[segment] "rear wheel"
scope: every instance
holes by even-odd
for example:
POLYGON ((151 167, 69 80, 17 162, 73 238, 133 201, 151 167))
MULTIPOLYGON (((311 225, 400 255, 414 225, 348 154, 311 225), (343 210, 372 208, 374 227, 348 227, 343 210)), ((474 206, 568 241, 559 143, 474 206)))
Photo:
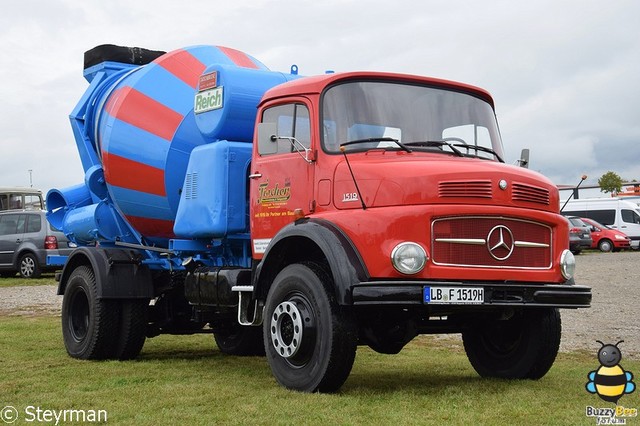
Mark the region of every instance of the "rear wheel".
POLYGON ((62 328, 64 344, 69 355, 75 358, 86 359, 101 359, 112 358, 116 351, 119 314, 119 305, 117 301, 100 299, 97 298, 97 286, 93 270, 87 266, 79 266, 71 274, 67 282, 62 305, 62 328))
POLYGON ((354 362, 357 345, 357 335, 356 328, 350 314, 338 305, 333 294, 331 278, 319 264, 313 263, 287 265, 276 277, 270 289, 265 306, 264 333, 265 346, 267 358, 276 380, 287 388, 305 392, 333 392, 338 390, 346 380, 354 362))
POLYGON ((243 326, 236 322, 228 331, 222 332, 214 333, 214 339, 221 352, 229 355, 244 356, 265 356, 264 342, 261 327, 255 327, 243 326))
POLYGON ((561 329, 560 312, 555 308, 545 308, 543 309, 531 309, 515 314, 507 320, 494 319, 476 322, 468 329, 462 333, 464 347, 470 362, 476 371, 483 377, 495 377, 513 379, 538 379, 544 376, 552 366, 559 348, 561 329))
POLYGON ((613 242, 607 239, 601 239, 598 244, 598 247, 600 251, 604 252, 608 252, 612 251, 613 247, 613 242))
POLYGON ((144 299, 129 299, 119 301, 120 305, 120 311, 119 332, 117 337, 118 343, 114 358, 121 360, 128 360, 136 358, 144 345, 146 338, 148 300, 144 299))
POLYGON ((41 269, 38 261, 36 257, 33 253, 27 253, 22 255, 19 261, 19 272, 21 277, 26 278, 38 278, 41 274, 41 269))

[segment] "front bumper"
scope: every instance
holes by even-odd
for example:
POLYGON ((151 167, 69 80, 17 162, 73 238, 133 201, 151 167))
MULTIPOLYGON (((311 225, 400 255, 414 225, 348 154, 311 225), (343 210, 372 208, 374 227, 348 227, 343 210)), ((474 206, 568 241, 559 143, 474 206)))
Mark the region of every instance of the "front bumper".
POLYGON ((591 287, 572 285, 532 283, 474 282, 413 281, 373 281, 371 282, 362 282, 352 287, 352 301, 355 306, 378 305, 419 305, 439 307, 448 306, 453 306, 461 308, 498 307, 508 306, 515 307, 545 307, 568 308, 590 308, 592 298, 591 287), (430 305, 423 303, 423 290, 425 286, 434 288, 441 287, 484 287, 484 303, 478 304, 440 305, 430 305))

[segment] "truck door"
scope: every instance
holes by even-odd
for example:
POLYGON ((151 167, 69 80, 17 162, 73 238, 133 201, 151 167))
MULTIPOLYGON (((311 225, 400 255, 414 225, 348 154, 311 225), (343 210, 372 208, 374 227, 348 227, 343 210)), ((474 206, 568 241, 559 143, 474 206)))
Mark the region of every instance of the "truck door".
POLYGON ((263 111, 259 128, 265 143, 256 143, 250 175, 250 214, 251 230, 254 258, 261 258, 273 236, 283 227, 294 221, 296 212, 308 215, 313 209, 313 179, 314 168, 309 107, 302 102, 291 102, 267 108, 263 111))

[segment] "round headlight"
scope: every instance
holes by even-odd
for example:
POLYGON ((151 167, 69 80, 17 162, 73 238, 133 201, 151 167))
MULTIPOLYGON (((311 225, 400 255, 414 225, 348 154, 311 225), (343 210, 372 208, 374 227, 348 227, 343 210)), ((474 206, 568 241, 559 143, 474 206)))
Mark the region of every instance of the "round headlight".
POLYGON ((403 274, 415 274, 421 271, 424 267, 426 263, 427 257, 425 250, 419 244, 411 242, 404 242, 397 245, 393 250, 391 254, 391 260, 394 267, 397 271, 403 274))
POLYGON ((571 279, 574 275, 575 269, 576 264, 574 255, 572 254, 570 250, 564 250, 561 256, 560 263, 562 274, 567 280, 571 279))

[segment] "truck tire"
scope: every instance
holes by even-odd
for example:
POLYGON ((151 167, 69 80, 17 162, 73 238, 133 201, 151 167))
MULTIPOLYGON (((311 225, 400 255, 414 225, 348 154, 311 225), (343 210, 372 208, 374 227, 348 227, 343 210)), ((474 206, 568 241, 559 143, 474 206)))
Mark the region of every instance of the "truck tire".
POLYGON ((19 273, 22 278, 38 278, 41 274, 41 269, 38 261, 36 257, 33 253, 26 253, 20 257, 19 264, 19 273))
POLYGON ((126 360, 135 359, 139 354, 145 342, 146 336, 147 320, 148 300, 144 299, 129 299, 120 301, 120 319, 117 350, 114 357, 120 360, 126 360))
POLYGON ((97 299, 97 286, 93 270, 89 267, 83 265, 78 267, 70 274, 64 294, 62 308, 62 326, 63 338, 68 354, 72 357, 82 359, 105 359, 112 358, 116 350, 119 315, 119 306, 118 301, 97 299))
POLYGON ((598 247, 601 252, 611 252, 613 249, 613 245, 612 241, 605 238, 606 239, 601 239, 598 244, 598 247))
POLYGON ((264 340, 261 327, 242 326, 237 322, 229 332, 222 332, 214 333, 214 338, 217 345, 221 352, 228 355, 243 356, 265 356, 264 340))
POLYGON ((511 319, 478 321, 462 333, 464 347, 471 364, 481 377, 494 377, 512 379, 538 379, 544 376, 552 366, 559 348, 561 332, 561 323, 560 314, 557 308, 542 308, 540 309, 529 309, 514 315, 511 319))
POLYGON ((318 263, 305 263, 288 265, 276 277, 267 296, 263 326, 266 355, 273 374, 278 382, 286 388, 306 392, 336 392, 346 380, 352 368, 357 348, 357 330, 350 314, 338 305, 332 290, 331 278, 318 263))

